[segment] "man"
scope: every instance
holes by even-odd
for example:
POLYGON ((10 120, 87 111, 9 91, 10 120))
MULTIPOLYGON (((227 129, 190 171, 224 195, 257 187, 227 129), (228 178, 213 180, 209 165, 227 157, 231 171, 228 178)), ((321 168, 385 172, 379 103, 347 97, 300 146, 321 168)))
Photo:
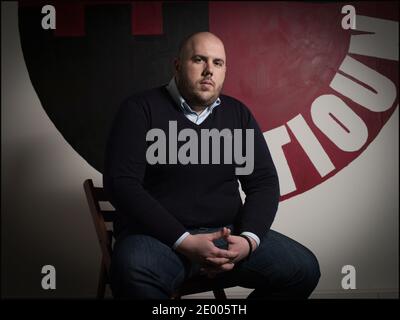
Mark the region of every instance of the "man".
MULTIPOLYGON (((226 285, 255 288, 248 298, 307 298, 317 285, 320 275, 317 259, 307 248, 270 228, 275 216, 279 200, 279 185, 276 171, 263 136, 252 114, 239 100, 220 94, 224 82, 227 64, 224 46, 219 38, 208 32, 199 32, 188 37, 181 45, 175 64, 175 75, 168 85, 135 95, 126 100, 117 114, 107 146, 104 179, 104 185, 120 215, 114 226, 117 238, 113 254, 111 272, 111 283, 114 296, 144 299, 167 299, 188 278, 202 273, 226 285), (171 123, 175 124, 177 130, 190 136, 188 132, 196 132, 200 137, 205 129, 253 131, 253 140, 235 142, 235 147, 241 145, 252 150, 253 170, 247 174, 237 175, 237 164, 227 161, 219 164, 212 162, 204 164, 194 160, 183 164, 176 160, 176 154, 186 155, 167 146, 169 163, 149 162, 149 132, 156 128, 169 136, 153 143, 167 142, 171 146, 177 139, 171 131, 171 123), (239 192, 238 179, 246 197, 243 205, 239 192)), ((178 140, 180 147, 186 142, 179 133, 178 140)), ((196 155, 197 150, 188 145, 189 150, 196 155)), ((210 151, 200 147, 198 153, 210 151)), ((220 148, 213 148, 212 152, 217 152, 220 148)), ((160 147, 158 153, 166 151, 160 147)), ((224 158, 230 153, 224 153, 224 158)))

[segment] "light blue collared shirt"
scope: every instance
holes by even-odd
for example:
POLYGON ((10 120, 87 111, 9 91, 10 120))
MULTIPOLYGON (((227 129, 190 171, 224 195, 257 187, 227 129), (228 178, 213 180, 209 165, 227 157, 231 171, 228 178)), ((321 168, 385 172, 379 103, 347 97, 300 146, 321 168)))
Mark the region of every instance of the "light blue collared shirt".
MULTIPOLYGON (((166 87, 166 88, 175 102, 180 106, 184 114, 189 120, 198 125, 200 124, 212 113, 213 109, 220 105, 221 101, 219 97, 211 105, 206 107, 200 114, 196 113, 186 102, 180 93, 177 87, 174 76, 166 87)), ((240 234, 245 235, 251 237, 256 243, 258 248, 260 241, 259 237, 253 233, 245 231, 240 234)), ((191 233, 185 232, 182 236, 178 238, 178 239, 173 246, 173 249, 176 249, 181 242, 191 233)))
POLYGON ((172 78, 168 85, 166 87, 173 99, 182 109, 184 114, 189 120, 198 125, 202 123, 212 112, 216 107, 220 105, 221 101, 218 97, 211 105, 206 107, 200 114, 196 113, 187 103, 184 98, 180 94, 175 81, 175 78, 172 78))

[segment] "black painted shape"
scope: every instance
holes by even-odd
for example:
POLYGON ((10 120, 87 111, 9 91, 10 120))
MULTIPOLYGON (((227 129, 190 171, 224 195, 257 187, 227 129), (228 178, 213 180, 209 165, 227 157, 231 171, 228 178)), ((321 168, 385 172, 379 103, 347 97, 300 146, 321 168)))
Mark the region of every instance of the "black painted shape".
POLYGON ((52 31, 41 29, 41 7, 25 7, 19 9, 19 26, 22 49, 31 81, 41 103, 51 120, 69 144, 91 165, 96 169, 103 173, 104 148, 114 115, 120 104, 130 94, 167 83, 173 75, 173 60, 180 42, 187 35, 197 31, 208 31, 208 2, 196 2, 180 3, 165 2, 163 6, 163 26, 164 34, 160 36, 131 36, 131 5, 104 5, 88 6, 85 11, 86 37, 54 37, 52 31))

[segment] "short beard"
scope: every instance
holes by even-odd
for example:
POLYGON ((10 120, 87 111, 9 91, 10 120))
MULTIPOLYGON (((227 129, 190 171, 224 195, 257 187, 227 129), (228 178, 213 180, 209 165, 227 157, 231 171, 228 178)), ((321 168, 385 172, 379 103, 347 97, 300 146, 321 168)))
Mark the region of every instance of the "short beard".
POLYGON ((179 81, 177 78, 177 83, 178 89, 180 93, 184 98, 189 105, 190 106, 200 106, 204 108, 210 105, 217 99, 219 94, 221 90, 217 91, 217 96, 213 96, 210 98, 206 100, 204 99, 200 96, 194 93, 193 95, 193 90, 190 90, 190 87, 188 83, 184 77, 179 77, 179 81))

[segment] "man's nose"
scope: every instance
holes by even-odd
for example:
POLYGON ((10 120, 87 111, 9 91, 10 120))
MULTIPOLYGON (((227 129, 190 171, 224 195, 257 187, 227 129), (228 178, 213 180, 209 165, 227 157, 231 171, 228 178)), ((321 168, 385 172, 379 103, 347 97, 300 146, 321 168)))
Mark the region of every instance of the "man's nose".
POLYGON ((209 75, 213 76, 213 68, 212 61, 209 61, 205 63, 205 68, 204 66, 203 74, 204 76, 209 75))

